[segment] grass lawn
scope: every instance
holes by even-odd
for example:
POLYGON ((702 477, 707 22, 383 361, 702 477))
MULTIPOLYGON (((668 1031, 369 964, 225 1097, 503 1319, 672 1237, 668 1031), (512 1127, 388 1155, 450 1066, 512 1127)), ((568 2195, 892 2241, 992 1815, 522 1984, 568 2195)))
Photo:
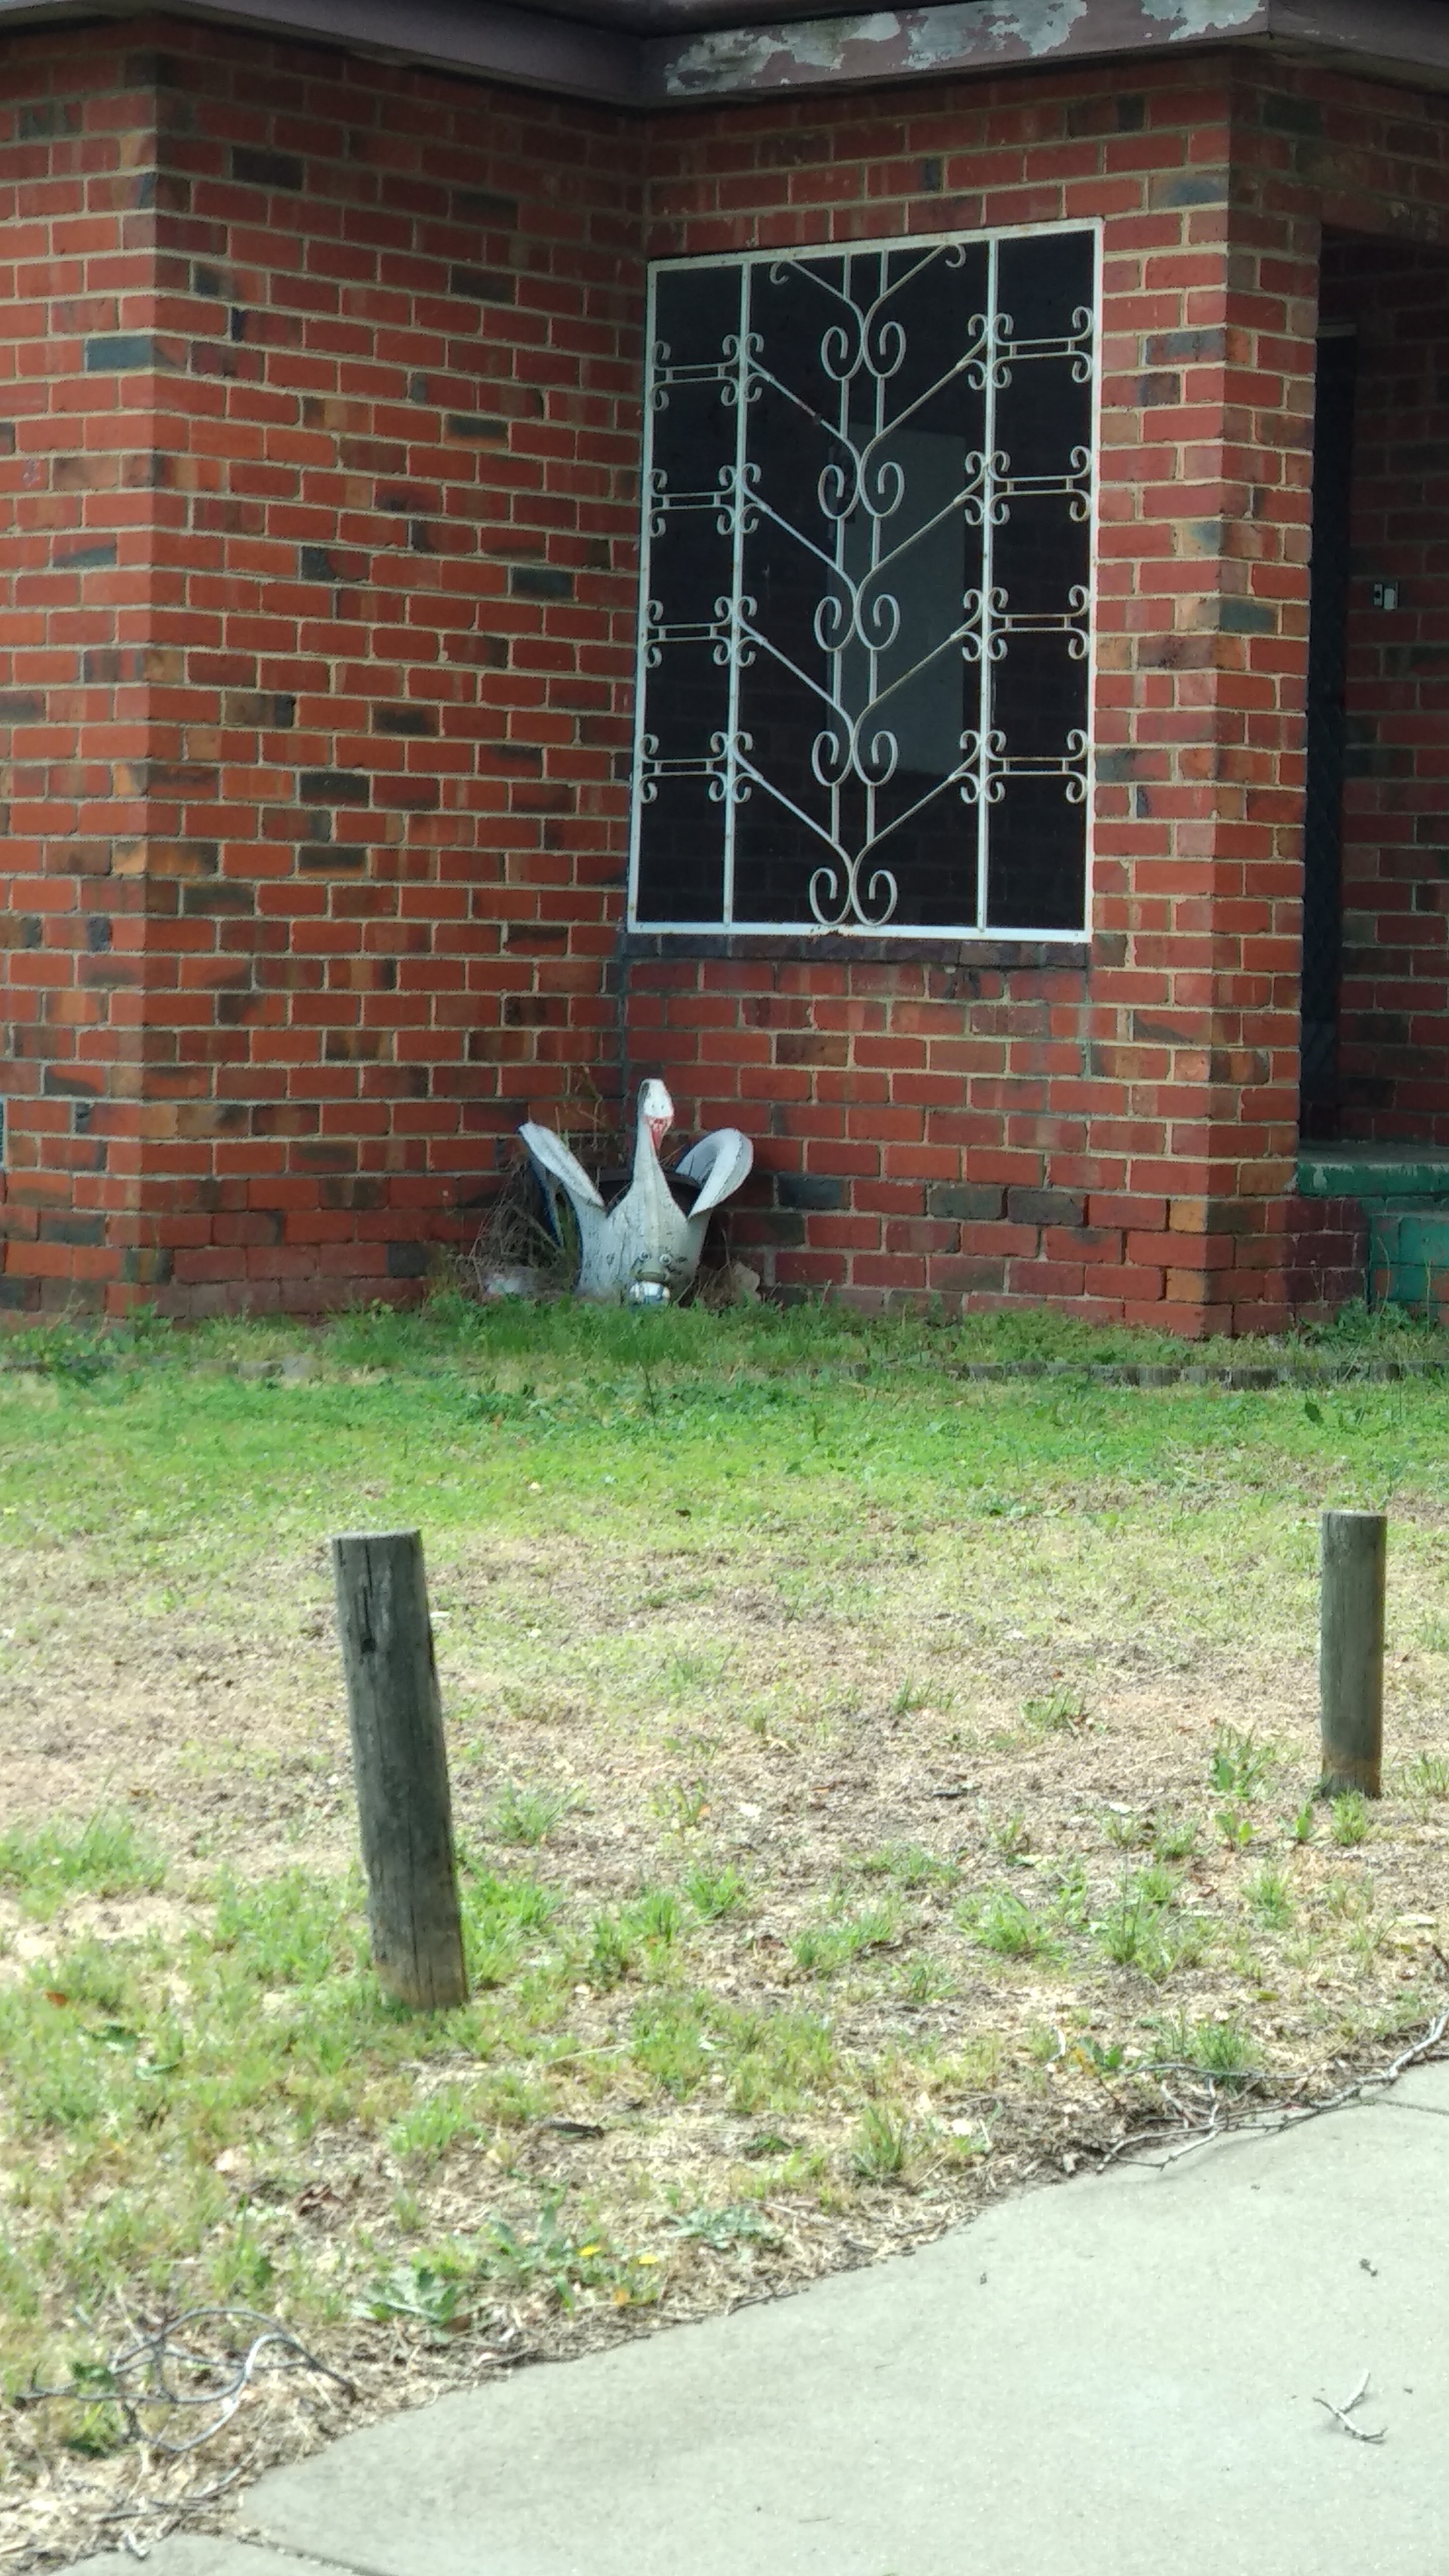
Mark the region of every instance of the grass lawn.
POLYGON ((1024 1350, 1085 1362, 1150 1349, 1042 1317, 938 1329, 817 1314, 474 1310, 444 1299, 417 1318, 359 1314, 315 1333, 279 1326, 12 1338, 0 1386, 0 2362, 11 2397, 38 2383, 73 2393, 0 2413, 0 2564, 43 2565, 166 2527, 165 2508, 374 2413, 511 2366, 761 2295, 932 2234, 1003 2187, 1071 2172, 1144 2126, 1331 2091, 1422 2029, 1439 2006, 1449 1934, 1449 1382, 1260 1390, 969 1379, 966 1360, 1024 1350), (473 2002, 436 2020, 399 2015, 368 1975, 325 1539, 332 1529, 420 1525, 425 1533, 462 1856, 473 2002), (1390 1509, 1389 1792, 1379 1806, 1316 1803, 1316 1515, 1327 1502, 1390 1509), (213 2441, 173 2459, 174 2412, 143 2409, 137 2446, 105 2373, 113 2355, 171 2313, 212 2303, 278 2316, 353 2385, 274 2371, 213 2441))

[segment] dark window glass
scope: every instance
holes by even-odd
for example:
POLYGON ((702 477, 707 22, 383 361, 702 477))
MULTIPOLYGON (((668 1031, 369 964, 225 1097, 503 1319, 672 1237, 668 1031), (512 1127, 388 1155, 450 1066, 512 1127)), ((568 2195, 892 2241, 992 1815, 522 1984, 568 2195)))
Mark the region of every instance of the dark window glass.
POLYGON ((932 241, 661 268, 655 272, 649 391, 649 501, 634 915, 638 923, 908 931, 1080 929, 1085 911, 1094 261, 1088 232, 971 242, 932 241))

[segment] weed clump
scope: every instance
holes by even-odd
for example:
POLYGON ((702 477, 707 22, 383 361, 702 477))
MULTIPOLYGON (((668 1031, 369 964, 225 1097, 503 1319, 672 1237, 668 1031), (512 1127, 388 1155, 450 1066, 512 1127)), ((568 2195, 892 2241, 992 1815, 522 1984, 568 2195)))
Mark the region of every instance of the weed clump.
POLYGON ((1331 1801, 1331 1833, 1333 1841, 1341 1847, 1348 1848, 1360 1845, 1368 1838, 1371 1828, 1371 1817, 1368 1802, 1360 1791, 1347 1791, 1331 1801))
POLYGON ((975 1909, 968 1909, 964 1919, 966 1927, 985 1948, 1001 1956, 1016 1959, 1035 1959, 1056 1956, 1059 1946, 1052 1927, 1013 1890, 997 1890, 975 1909))
POLYGON ((167 1863, 159 1849, 138 1833, 128 1816, 99 1812, 84 1823, 59 1821, 31 1828, 12 1827, 0 1835, 0 1887, 15 1893, 25 1913, 44 1919, 54 1914, 67 1899, 80 1894, 109 1898, 156 1892, 166 1883, 167 1863))
POLYGON ((902 2181, 911 2162, 916 2143, 914 2128, 908 2118, 879 2103, 867 2104, 851 2143, 849 2160, 852 2173, 859 2179, 876 2185, 902 2181))
POLYGON ((543 1843, 554 1829, 582 1803, 580 1792, 570 1789, 529 1788, 508 1782, 500 1792, 489 1814, 487 1828, 492 1840, 533 1848, 543 1843))

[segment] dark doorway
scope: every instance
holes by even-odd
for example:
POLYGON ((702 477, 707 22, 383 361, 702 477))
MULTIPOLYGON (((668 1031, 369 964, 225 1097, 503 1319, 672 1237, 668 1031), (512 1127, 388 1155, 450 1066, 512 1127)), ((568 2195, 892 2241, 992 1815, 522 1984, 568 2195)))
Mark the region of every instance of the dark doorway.
POLYGON ((1333 1139, 1339 1126, 1338 1032, 1342 949, 1342 849, 1346 730, 1345 695, 1350 556, 1349 535, 1357 342, 1350 331, 1320 336, 1317 349, 1312 507, 1312 541, 1307 704, 1301 1016, 1300 1131, 1305 1139, 1333 1139))

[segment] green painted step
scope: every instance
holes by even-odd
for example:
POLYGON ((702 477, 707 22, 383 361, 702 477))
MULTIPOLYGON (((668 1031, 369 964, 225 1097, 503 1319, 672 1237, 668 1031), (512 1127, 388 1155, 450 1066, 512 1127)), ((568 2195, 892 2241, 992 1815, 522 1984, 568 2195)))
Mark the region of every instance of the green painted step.
POLYGON ((1433 1147, 1337 1144, 1299 1147, 1297 1185, 1299 1196, 1354 1199, 1362 1206, 1368 1222, 1367 1292, 1370 1303, 1388 1303, 1428 1310, 1449 1308, 1449 1149, 1433 1147))
POLYGON ((1422 1208, 1440 1200, 1449 1202, 1449 1148, 1339 1144, 1299 1147, 1296 1189, 1304 1197, 1346 1197, 1359 1199, 1367 1208, 1410 1200, 1422 1208))
POLYGON ((1369 1208, 1368 1276, 1370 1300, 1434 1311, 1449 1305, 1449 1202, 1369 1208))

